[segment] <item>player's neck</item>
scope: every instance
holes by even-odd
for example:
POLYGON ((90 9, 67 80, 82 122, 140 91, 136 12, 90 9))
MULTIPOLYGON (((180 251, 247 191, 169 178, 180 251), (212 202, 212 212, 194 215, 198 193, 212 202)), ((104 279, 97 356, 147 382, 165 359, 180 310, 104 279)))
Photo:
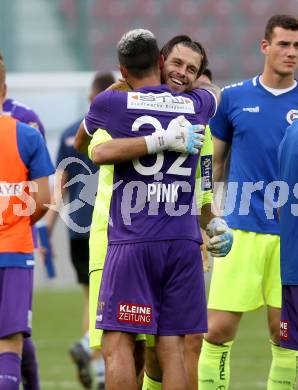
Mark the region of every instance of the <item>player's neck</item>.
POLYGON ((130 83, 133 88, 133 89, 137 89, 148 86, 158 86, 161 84, 160 79, 160 78, 154 75, 146 77, 145 77, 141 79, 136 79, 130 80, 130 83))
POLYGON ((294 79, 294 75, 290 74, 291 75, 279 75, 265 68, 264 71, 261 76, 261 80, 264 85, 270 88, 279 89, 284 89, 289 88, 293 85, 295 81, 294 79))

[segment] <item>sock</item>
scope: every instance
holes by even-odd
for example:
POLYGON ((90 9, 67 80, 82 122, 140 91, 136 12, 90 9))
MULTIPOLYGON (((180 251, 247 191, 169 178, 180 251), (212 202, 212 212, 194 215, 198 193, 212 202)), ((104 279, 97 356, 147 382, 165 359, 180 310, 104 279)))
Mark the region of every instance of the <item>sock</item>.
POLYGON ((25 338, 24 340, 22 357, 21 366, 21 372, 23 388, 25 390, 40 390, 39 380, 38 365, 36 357, 35 348, 31 338, 25 338))
POLYGON ((80 342, 86 352, 90 355, 91 353, 91 349, 89 343, 89 333, 88 330, 80 340, 80 342))
POLYGON ((105 366, 103 358, 99 358, 97 359, 93 359, 91 362, 92 368, 95 375, 95 379, 96 383, 105 383, 105 366))
POLYGON ((272 357, 272 361, 267 384, 267 390, 290 390, 295 388, 297 372, 297 351, 291 350, 277 346, 278 345, 271 343, 272 357))
POLYGON ((208 342, 204 339, 199 360, 199 370, 198 374, 199 378, 199 390, 205 390, 224 389, 228 389, 230 380, 230 352, 233 341, 228 342, 222 345, 215 345, 208 342))
POLYGON ((161 390, 162 388, 162 383, 156 380, 154 380, 147 375, 145 371, 144 376, 143 385, 142 390, 161 390))
POLYGON ((0 390, 18 390, 20 382, 20 364, 21 360, 19 356, 14 353, 7 352, 0 354, 0 390))

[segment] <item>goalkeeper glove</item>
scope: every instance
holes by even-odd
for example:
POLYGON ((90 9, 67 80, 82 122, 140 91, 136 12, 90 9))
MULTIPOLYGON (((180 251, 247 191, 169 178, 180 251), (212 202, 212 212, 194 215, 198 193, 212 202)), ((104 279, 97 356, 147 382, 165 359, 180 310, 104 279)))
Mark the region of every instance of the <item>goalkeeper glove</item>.
POLYGON ((204 135, 200 133, 204 130, 205 126, 203 125, 192 125, 186 120, 184 116, 180 115, 173 121, 171 123, 167 130, 159 130, 155 132, 151 135, 145 137, 147 148, 149 154, 154 154, 164 150, 174 151, 176 152, 194 154, 198 154, 203 145, 204 135))
POLYGON ((223 257, 227 255, 230 251, 232 247, 233 241, 233 233, 229 228, 225 220, 218 217, 214 217, 209 223, 206 228, 206 232, 210 239, 207 248, 211 255, 215 257, 223 257))

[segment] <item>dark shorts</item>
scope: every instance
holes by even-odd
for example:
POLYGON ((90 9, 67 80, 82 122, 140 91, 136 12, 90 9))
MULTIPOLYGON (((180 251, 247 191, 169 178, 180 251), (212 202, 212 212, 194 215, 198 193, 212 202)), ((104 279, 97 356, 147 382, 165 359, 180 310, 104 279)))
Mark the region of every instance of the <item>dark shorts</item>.
POLYGON ((109 245, 102 279, 98 304, 96 328, 108 330, 116 330, 126 332, 165 335, 178 335, 207 332, 207 315, 205 291, 201 254, 199 244, 190 240, 171 240, 163 241, 115 245, 109 245))
POLYGON ((282 306, 280 326, 280 343, 282 347, 289 349, 298 350, 298 286, 282 286, 282 306))
POLYGON ((23 333, 25 337, 29 337, 31 334, 32 306, 33 276, 33 269, 17 268, 0 268, 0 339, 16 333, 23 333))
POLYGON ((89 285, 89 238, 84 238, 80 239, 70 239, 71 258, 77 275, 77 279, 80 284, 89 285))

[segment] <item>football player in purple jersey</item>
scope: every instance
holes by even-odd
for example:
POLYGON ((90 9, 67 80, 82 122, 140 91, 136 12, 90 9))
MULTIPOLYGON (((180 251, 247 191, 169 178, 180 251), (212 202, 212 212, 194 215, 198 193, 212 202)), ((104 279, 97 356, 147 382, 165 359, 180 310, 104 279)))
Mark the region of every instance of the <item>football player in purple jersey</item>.
MULTIPOLYGON (((197 137, 195 123, 207 124, 210 117, 215 113, 217 98, 205 89, 197 90, 185 95, 172 94, 167 86, 160 86, 160 68, 162 64, 155 38, 151 32, 144 30, 135 30, 126 34, 118 44, 118 53, 122 75, 136 92, 121 93, 116 91, 109 91, 97 96, 77 134, 76 146, 85 145, 84 127, 89 134, 93 134, 90 150, 93 161, 101 165, 102 177, 107 178, 104 168, 110 171, 110 183, 118 186, 111 194, 108 210, 108 236, 109 242, 98 306, 97 327, 104 329, 104 353, 107 371, 107 385, 112 389, 122 387, 137 389, 133 357, 135 333, 157 334, 157 353, 163 372, 163 389, 186 389, 188 385, 183 356, 184 335, 188 333, 201 333, 207 329, 205 295, 199 246, 201 238, 196 216, 191 213, 194 184, 194 176, 197 164, 198 151, 202 145, 202 138, 197 137), (146 156, 141 162, 136 158, 146 156), (193 307, 198 307, 198 311, 193 311, 193 307)), ((210 248, 217 255, 230 249, 232 240, 227 225, 218 217, 206 221, 210 238, 210 248)), ((105 187, 105 196, 109 191, 105 187)))

